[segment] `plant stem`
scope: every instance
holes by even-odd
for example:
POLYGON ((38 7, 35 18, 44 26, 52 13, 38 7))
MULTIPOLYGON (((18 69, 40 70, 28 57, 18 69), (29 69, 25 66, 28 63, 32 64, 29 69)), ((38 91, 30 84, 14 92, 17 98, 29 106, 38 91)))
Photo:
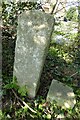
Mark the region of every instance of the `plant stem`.
POLYGON ((38 112, 34 111, 31 107, 30 108, 28 104, 24 102, 21 98, 20 99, 12 88, 12 91, 17 99, 23 103, 23 105, 27 107, 31 112, 36 113, 38 112))

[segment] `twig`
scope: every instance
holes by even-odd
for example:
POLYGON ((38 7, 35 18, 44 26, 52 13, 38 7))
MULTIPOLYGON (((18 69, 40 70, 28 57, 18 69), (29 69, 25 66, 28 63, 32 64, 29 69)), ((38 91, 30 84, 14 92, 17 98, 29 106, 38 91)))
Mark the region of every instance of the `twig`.
POLYGON ((12 88, 12 91, 17 99, 23 103, 23 105, 27 107, 31 112, 36 113, 38 112, 34 111, 31 107, 30 108, 28 104, 23 101, 22 100, 22 99, 18 97, 14 90, 12 88))
POLYGON ((77 72, 73 74, 69 77, 72 77, 76 75, 77 74, 79 73, 77 72))
POLYGON ((52 11, 51 12, 51 13, 52 15, 57 5, 58 1, 59 0, 56 0, 55 6, 54 4, 52 11))
MULTIPOLYGON (((54 14, 55 14, 59 12, 65 8, 66 7, 63 7, 54 12, 54 14)), ((66 8, 70 6, 72 5, 67 5, 66 8)), ((76 7, 78 7, 77 4, 76 7)))

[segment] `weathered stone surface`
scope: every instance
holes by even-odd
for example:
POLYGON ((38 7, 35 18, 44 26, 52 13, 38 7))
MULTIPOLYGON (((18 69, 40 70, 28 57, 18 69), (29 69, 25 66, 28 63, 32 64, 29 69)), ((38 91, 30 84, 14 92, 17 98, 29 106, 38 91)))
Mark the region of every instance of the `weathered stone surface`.
POLYGON ((72 89, 73 88, 68 87, 70 86, 65 85, 62 83, 58 81, 53 79, 53 80, 48 93, 47 98, 48 102, 50 99, 51 103, 54 99, 56 101, 58 105, 60 105, 64 108, 69 108, 69 107, 73 108, 76 102, 74 93, 72 89))
POLYGON ((19 17, 18 21, 17 36, 16 46, 15 53, 14 71, 14 76, 16 76, 20 85, 26 85, 28 90, 28 94, 32 97, 35 97, 36 92, 37 88, 35 88, 39 86, 38 81, 39 83, 39 81, 43 66, 46 55, 47 50, 50 42, 50 38, 54 22, 54 20, 53 16, 52 16, 40 11, 36 11, 37 10, 33 11, 29 11, 22 13, 19 17))

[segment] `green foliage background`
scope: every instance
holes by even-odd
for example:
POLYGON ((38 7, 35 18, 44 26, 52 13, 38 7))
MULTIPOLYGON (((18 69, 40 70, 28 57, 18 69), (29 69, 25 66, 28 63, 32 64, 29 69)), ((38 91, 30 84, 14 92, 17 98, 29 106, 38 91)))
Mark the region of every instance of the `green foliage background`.
POLYGON ((78 20, 77 17, 77 11, 76 7, 70 7, 68 11, 66 13, 66 19, 67 17, 69 21, 74 20, 72 21, 77 21, 78 20))

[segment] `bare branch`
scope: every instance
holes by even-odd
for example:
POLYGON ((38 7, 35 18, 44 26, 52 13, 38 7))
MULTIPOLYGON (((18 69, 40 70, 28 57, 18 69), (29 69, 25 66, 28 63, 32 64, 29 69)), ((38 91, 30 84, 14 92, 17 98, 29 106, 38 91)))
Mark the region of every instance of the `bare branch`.
POLYGON ((76 75, 77 74, 79 73, 77 72, 73 74, 69 77, 72 77, 76 75))
MULTIPOLYGON (((64 6, 60 9, 57 8, 55 12, 53 13, 55 14, 64 9, 65 7, 64 6)), ((71 4, 66 6, 66 8, 72 5, 74 5, 74 3, 71 4)), ((77 5, 74 6, 79 7, 77 5)))
POLYGON ((22 100, 22 99, 18 97, 14 90, 12 88, 12 91, 17 99, 21 102, 23 103, 23 105, 27 107, 31 112, 36 113, 38 112, 34 111, 31 107, 30 108, 28 104, 23 101, 22 100))
POLYGON ((54 4, 52 11, 51 12, 51 13, 52 15, 57 5, 58 1, 59 0, 56 0, 55 6, 54 4))

